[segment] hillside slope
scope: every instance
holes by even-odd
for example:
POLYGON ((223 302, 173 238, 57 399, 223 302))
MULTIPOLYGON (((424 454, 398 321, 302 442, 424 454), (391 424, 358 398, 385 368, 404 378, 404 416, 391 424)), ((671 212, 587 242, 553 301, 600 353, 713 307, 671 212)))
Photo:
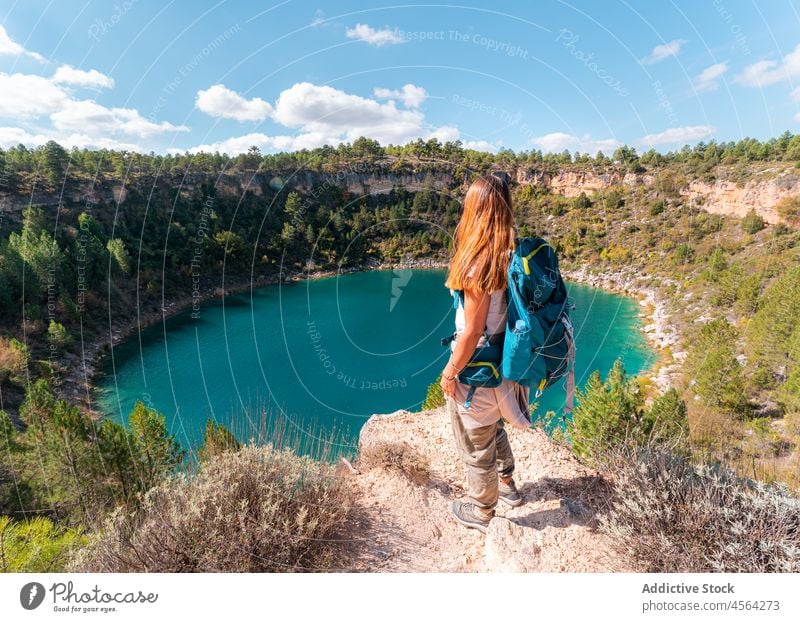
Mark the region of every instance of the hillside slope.
POLYGON ((607 538, 595 529, 596 515, 608 499, 609 487, 599 475, 579 463, 568 450, 553 443, 542 430, 508 430, 517 465, 515 478, 526 502, 519 508, 510 508, 500 503, 487 535, 463 527, 454 520, 450 512, 451 501, 464 496, 465 474, 455 450, 449 419, 443 408, 417 413, 404 411, 371 417, 360 432, 359 458, 352 469, 342 468, 349 475, 358 508, 351 536, 352 542, 337 564, 342 569, 391 572, 533 571, 544 572, 592 572, 629 570, 627 564, 614 553, 607 538), (426 475, 413 479, 390 461, 382 463, 374 457, 388 454, 387 448, 402 449, 404 463, 427 464, 426 475))

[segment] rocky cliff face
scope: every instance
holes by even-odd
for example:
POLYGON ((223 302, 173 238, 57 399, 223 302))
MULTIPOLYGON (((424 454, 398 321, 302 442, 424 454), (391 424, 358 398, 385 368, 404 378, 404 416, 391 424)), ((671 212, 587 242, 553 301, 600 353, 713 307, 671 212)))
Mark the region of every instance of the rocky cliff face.
POLYGON ((352 482, 359 514, 349 558, 341 560, 345 567, 368 571, 429 571, 433 572, 490 571, 587 572, 629 570, 625 562, 614 552, 608 539, 596 529, 596 515, 608 498, 610 488, 598 474, 580 464, 568 450, 555 444, 540 430, 507 429, 516 461, 515 479, 526 503, 513 509, 500 503, 486 535, 458 524, 450 514, 451 502, 464 496, 465 472, 457 454, 448 417, 443 408, 420 413, 402 412, 371 417, 360 433, 359 458, 353 467, 342 469, 352 482), (411 476, 397 464, 424 465, 411 476), (392 460, 381 461, 378 457, 392 455, 392 460))
POLYGON ((568 171, 560 172, 554 175, 542 171, 516 170, 513 177, 518 184, 527 184, 548 189, 550 192, 571 198, 576 197, 583 193, 590 195, 595 192, 604 190, 613 186, 625 186, 652 185, 653 175, 646 175, 624 174, 620 171, 612 170, 602 173, 597 173, 590 171, 568 171))
POLYGON ((691 181, 683 194, 702 208, 708 212, 741 217, 753 209, 768 223, 776 224, 782 221, 774 206, 786 197, 800 196, 800 177, 785 173, 771 180, 749 181, 741 185, 729 181, 719 180, 712 183, 691 181))
MULTIPOLYGON (((464 174, 440 163, 430 164, 431 170, 414 170, 410 165, 374 171, 358 164, 335 172, 320 172, 307 170, 252 173, 235 172, 212 177, 218 192, 236 196, 248 191, 260 196, 267 187, 278 189, 284 186, 301 191, 309 191, 318 186, 338 186, 353 194, 384 193, 398 187, 413 191, 430 188, 438 191, 455 188, 466 189, 467 180, 464 174)), ((741 183, 725 178, 726 172, 721 170, 719 179, 712 182, 690 180, 679 192, 693 204, 710 212, 741 217, 752 209, 773 225, 781 220, 774 207, 783 198, 800 195, 800 170, 789 168, 774 167, 756 172, 749 181, 741 183)), ((182 174, 173 178, 169 175, 156 179, 144 179, 126 184, 111 181, 69 185, 62 196, 42 191, 40 187, 3 198, 9 212, 19 211, 30 202, 45 205, 59 204, 65 200, 80 202, 88 200, 110 204, 123 203, 128 198, 130 185, 136 182, 144 193, 154 186, 161 186, 172 192, 190 193, 202 184, 210 181, 209 175, 198 173, 182 174)), ((566 170, 556 173, 530 168, 520 168, 505 171, 511 180, 520 185, 529 185, 571 198, 584 193, 588 195, 615 186, 651 188, 655 182, 655 175, 626 173, 614 168, 601 172, 590 170, 566 170)))

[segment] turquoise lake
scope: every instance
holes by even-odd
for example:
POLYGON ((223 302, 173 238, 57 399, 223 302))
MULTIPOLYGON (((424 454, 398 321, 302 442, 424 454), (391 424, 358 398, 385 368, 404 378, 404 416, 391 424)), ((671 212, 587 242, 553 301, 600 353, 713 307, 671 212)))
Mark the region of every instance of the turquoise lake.
MULTIPOLYGON (((446 364, 448 353, 439 340, 453 331, 452 299, 443 284, 445 272, 431 270, 363 272, 285 285, 268 286, 202 305, 198 312, 187 311, 143 331, 114 348, 97 383, 97 404, 110 417, 124 422, 137 399, 160 411, 184 448, 199 447, 208 418, 230 427, 242 441, 277 423, 311 447, 315 439, 336 436, 340 451, 348 451, 370 414, 419 409, 428 387, 446 364)), ((576 384, 581 387, 595 368, 604 376, 619 355, 631 375, 648 368, 655 359, 641 332, 637 305, 634 300, 570 282, 567 287, 577 308, 571 313, 577 339, 576 384)), ((564 392, 557 384, 542 396, 537 413, 563 408, 564 392)))

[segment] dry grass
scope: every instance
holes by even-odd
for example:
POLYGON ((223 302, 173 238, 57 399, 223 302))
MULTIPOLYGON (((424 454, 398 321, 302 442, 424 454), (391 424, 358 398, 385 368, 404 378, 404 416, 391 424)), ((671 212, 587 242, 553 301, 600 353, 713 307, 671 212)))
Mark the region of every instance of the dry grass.
POLYGON ((687 459, 663 448, 647 447, 636 450, 620 450, 609 455, 603 470, 612 475, 616 496, 607 512, 600 517, 601 528, 613 537, 621 553, 635 560, 644 572, 800 572, 800 501, 784 487, 742 480, 726 469, 694 465, 687 459))
POLYGON ((331 567, 336 536, 350 509, 350 493, 344 482, 333 474, 333 466, 298 455, 289 449, 249 445, 236 452, 227 452, 204 463, 195 474, 173 477, 152 489, 144 497, 141 509, 131 514, 118 510, 109 519, 104 529, 73 563, 73 570, 98 572, 253 572, 320 571, 331 567))
POLYGON ((8 374, 17 374, 21 372, 27 363, 27 357, 23 351, 18 347, 14 347, 11 339, 0 337, 0 372, 4 371, 8 374))
POLYGON ((367 468, 381 468, 400 473, 413 483, 418 484, 423 484, 429 481, 431 476, 430 463, 427 457, 421 454, 405 442, 380 442, 368 445, 359 452, 358 465, 367 468))

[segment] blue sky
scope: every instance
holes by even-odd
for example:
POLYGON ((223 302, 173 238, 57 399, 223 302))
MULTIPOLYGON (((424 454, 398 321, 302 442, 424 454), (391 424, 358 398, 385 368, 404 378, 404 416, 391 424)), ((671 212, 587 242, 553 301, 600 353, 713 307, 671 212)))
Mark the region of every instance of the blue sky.
POLYGON ((0 2, 0 148, 22 142, 31 146, 53 138, 66 145, 125 148, 146 151, 220 150, 235 154, 256 143, 265 153, 349 141, 362 134, 386 143, 402 144, 420 137, 456 140, 479 149, 611 151, 621 143, 664 151, 707 139, 735 140, 748 136, 763 139, 800 128, 800 5, 786 0, 766 2, 715 0, 696 2, 570 1, 384 5, 358 1, 316 2, 273 0, 269 2, 120 0, 116 2, 48 2, 20 0, 0 2))

